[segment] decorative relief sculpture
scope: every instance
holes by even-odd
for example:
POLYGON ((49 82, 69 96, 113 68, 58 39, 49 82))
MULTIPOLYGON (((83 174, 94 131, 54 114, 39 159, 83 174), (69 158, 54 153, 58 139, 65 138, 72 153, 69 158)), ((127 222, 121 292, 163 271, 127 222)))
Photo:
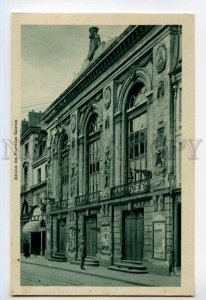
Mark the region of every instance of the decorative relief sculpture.
POLYGON ((49 199, 51 192, 51 169, 50 171, 51 166, 49 162, 47 165, 47 194, 49 199))
POLYGON ((99 28, 94 26, 92 27, 90 27, 89 30, 90 34, 89 39, 90 37, 89 51, 87 57, 90 62, 93 58, 95 52, 98 47, 99 47, 100 43, 100 37, 98 33, 99 28))
POLYGON ((146 94, 147 90, 146 92, 146 88, 144 85, 140 90, 136 96, 134 95, 132 95, 133 99, 132 101, 133 105, 134 106, 138 106, 145 102, 147 99, 146 94))
POLYGON ((162 79, 161 81, 159 81, 158 85, 157 94, 157 98, 161 98, 159 97, 164 95, 164 83, 162 79))
POLYGON ((158 175, 164 172, 166 168, 166 138, 164 134, 164 127, 162 127, 158 129, 157 133, 157 137, 155 141, 155 148, 156 146, 155 153, 155 175, 158 175))
POLYGON ((76 176, 75 165, 73 164, 71 172, 71 196, 74 196, 76 191, 74 190, 76 190, 75 185, 76 187, 76 176))
POLYGON ((110 168, 111 162, 110 151, 109 147, 106 148, 105 157, 104 169, 105 177, 105 188, 108 188, 110 185, 110 170, 111 172, 110 168))
POLYGON ((160 45, 157 50, 155 58, 155 64, 157 72, 160 73, 164 70, 166 63, 166 55, 167 57, 166 48, 164 44, 162 45, 160 45))
POLYGON ((110 107, 111 99, 111 89, 109 86, 105 89, 104 96, 104 103, 105 109, 108 109, 110 107))

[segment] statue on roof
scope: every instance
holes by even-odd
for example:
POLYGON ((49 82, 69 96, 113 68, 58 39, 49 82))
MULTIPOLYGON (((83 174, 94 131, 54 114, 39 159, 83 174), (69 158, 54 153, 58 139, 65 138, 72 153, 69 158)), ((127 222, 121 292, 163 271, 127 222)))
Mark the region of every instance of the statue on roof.
POLYGON ((95 52, 98 47, 99 47, 100 43, 100 37, 98 33, 99 28, 95 26, 91 27, 89 29, 90 34, 89 39, 90 37, 89 51, 87 57, 90 62, 93 58, 95 52))

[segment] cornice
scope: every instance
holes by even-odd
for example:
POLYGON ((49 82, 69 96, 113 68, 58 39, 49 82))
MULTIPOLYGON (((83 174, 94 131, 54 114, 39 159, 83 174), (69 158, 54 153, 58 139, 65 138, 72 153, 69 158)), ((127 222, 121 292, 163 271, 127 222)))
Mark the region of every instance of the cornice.
POLYGON ((21 144, 23 144, 26 139, 32 134, 35 133, 39 133, 41 131, 41 127, 39 126, 32 126, 28 128, 26 132, 22 135, 21 136, 21 144))

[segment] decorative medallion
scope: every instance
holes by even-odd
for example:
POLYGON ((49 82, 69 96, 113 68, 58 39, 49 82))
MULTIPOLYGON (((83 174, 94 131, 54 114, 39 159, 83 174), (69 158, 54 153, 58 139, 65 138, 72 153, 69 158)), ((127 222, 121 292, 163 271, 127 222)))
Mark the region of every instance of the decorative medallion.
POLYGON ((164 44, 162 46, 161 44, 157 50, 155 60, 155 65, 158 73, 160 73, 164 70, 166 63, 166 57, 167 53, 166 52, 166 48, 164 44))
POLYGON ((110 107, 111 99, 111 88, 109 87, 108 86, 105 90, 104 97, 104 101, 105 109, 108 109, 110 107))
POLYGON ((76 116, 73 114, 71 118, 71 127, 73 134, 75 132, 76 126, 76 116))

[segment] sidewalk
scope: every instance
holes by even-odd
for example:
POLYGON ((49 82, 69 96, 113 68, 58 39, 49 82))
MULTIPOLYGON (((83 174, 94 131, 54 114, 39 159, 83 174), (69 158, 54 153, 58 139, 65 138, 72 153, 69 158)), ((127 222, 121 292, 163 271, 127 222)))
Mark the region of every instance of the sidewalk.
POLYGON ((176 276, 166 276, 151 274, 133 274, 121 272, 110 270, 104 267, 96 267, 86 266, 86 270, 82 271, 78 265, 71 264, 68 262, 64 262, 48 261, 45 257, 37 256, 32 256, 28 258, 21 256, 21 262, 27 264, 43 266, 49 268, 67 271, 70 272, 79 273, 81 277, 82 272, 86 272, 88 275, 102 277, 102 278, 113 279, 117 280, 122 281, 122 286, 124 286, 124 282, 136 285, 136 284, 146 286, 160 286, 164 287, 169 286, 180 286, 181 282, 180 277, 176 276))

